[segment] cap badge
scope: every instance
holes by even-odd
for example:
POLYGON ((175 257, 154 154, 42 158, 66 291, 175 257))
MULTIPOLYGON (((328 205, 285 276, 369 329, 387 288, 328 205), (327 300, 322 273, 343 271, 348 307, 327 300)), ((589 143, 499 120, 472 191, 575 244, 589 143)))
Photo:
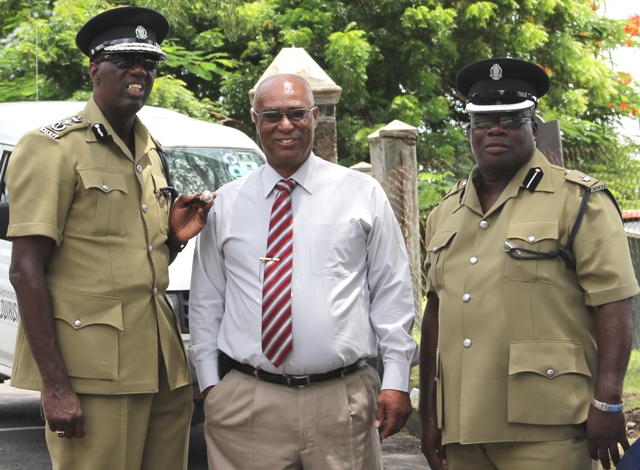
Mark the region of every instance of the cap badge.
POLYGON ((136 28, 135 32, 137 40, 138 39, 144 40, 145 39, 148 37, 146 29, 141 25, 140 25, 136 28))
POLYGON ((490 72, 490 77, 494 80, 500 80, 502 77, 502 68, 497 64, 495 64, 491 67, 490 72))
POLYGON ((591 180, 590 176, 586 175, 582 175, 579 179, 585 182, 589 182, 591 180))

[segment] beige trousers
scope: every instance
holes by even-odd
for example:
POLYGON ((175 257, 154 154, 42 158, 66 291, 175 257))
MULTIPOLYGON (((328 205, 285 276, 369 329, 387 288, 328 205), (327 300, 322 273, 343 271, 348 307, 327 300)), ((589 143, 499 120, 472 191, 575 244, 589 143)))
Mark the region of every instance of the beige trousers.
POLYGON ((446 452, 448 464, 448 470, 549 470, 597 470, 599 464, 591 459, 588 453, 586 436, 580 436, 576 438, 558 441, 538 442, 515 442, 461 445, 457 444, 446 444, 446 452))
POLYGON ((159 393, 119 395, 79 395, 85 419, 85 436, 80 439, 60 438, 46 426, 46 439, 54 470, 187 470, 189 432, 193 405, 193 394, 191 385, 169 390, 165 367, 161 365, 159 378, 160 388, 159 393))
POLYGON ((204 406, 206 416, 205 432, 208 454, 209 470, 367 470, 382 469, 379 433, 374 426, 375 414, 380 387, 380 380, 375 370, 368 366, 342 379, 336 379, 303 388, 290 388, 286 386, 267 383, 233 370, 207 395, 204 406))

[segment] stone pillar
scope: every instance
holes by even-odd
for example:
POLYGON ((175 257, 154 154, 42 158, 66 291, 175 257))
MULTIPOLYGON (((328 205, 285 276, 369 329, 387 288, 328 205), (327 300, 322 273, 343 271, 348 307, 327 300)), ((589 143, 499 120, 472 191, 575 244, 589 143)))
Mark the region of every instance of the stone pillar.
POLYGON ((422 271, 418 191, 418 172, 416 148, 418 129, 400 121, 395 120, 369 136, 372 175, 380 182, 386 192, 404 235, 410 262, 414 295, 415 315, 415 326, 420 328, 422 319, 422 271))
POLYGON ((301 76, 310 84, 314 95, 315 105, 319 107, 318 124, 315 132, 314 153, 325 160, 335 163, 337 162, 337 142, 336 107, 341 95, 341 89, 319 66, 303 48, 283 48, 258 81, 249 94, 251 105, 258 84, 267 77, 284 73, 289 73, 301 76))

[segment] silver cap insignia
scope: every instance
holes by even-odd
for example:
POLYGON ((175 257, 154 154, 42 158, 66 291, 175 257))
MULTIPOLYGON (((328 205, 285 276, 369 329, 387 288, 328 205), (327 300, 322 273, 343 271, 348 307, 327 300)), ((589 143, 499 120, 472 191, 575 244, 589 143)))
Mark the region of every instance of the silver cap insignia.
POLYGON ((490 77, 494 80, 500 80, 502 77, 502 68, 497 64, 495 64, 491 67, 490 72, 490 77))
POLYGON ((137 40, 138 39, 143 39, 141 40, 147 39, 148 36, 147 33, 146 29, 141 25, 140 25, 136 28, 135 32, 137 40))

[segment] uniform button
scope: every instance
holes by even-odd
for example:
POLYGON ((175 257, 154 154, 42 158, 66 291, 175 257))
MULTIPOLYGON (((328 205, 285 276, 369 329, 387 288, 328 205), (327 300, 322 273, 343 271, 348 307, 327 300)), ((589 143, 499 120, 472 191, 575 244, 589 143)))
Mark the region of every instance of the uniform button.
POLYGON ((549 369, 547 372, 547 376, 551 378, 552 377, 556 374, 555 373, 553 369, 549 369))
POLYGON ((470 260, 470 264, 474 265, 478 262, 478 258, 476 257, 471 257, 470 260))
POLYGON ((142 171, 142 167, 141 165, 137 165, 136 167, 136 171, 139 173, 143 172, 142 171))
POLYGON ((469 348, 471 346, 472 342, 470 339, 466 339, 463 341, 463 345, 465 348, 469 348))
POLYGON ((153 253, 154 249, 152 245, 150 246, 149 247, 149 252, 152 253, 153 253))
POLYGON ((433 252, 436 253, 439 249, 438 245, 437 247, 436 245, 433 249, 433 252))
POLYGON ((534 243, 536 241, 536 237, 534 236, 530 236, 529 235, 528 240, 530 243, 534 243))
POLYGON ((158 290, 155 286, 153 289, 153 294, 156 295, 158 294, 158 290))
POLYGON ((463 302, 467 302, 470 300, 471 296, 468 294, 464 294, 462 297, 463 302))
POLYGON ((487 221, 483 220, 482 220, 479 225, 480 225, 480 228, 485 229, 487 229, 489 227, 489 223, 487 221))
POLYGON ((146 213, 148 210, 148 208, 146 204, 144 204, 143 203, 142 208, 143 213, 146 213))
POLYGON ((78 327, 82 326, 82 322, 80 320, 76 320, 74 323, 75 326, 78 327))
POLYGON ((108 191, 109 188, 108 185, 107 186, 106 184, 101 187, 106 191, 108 191))

